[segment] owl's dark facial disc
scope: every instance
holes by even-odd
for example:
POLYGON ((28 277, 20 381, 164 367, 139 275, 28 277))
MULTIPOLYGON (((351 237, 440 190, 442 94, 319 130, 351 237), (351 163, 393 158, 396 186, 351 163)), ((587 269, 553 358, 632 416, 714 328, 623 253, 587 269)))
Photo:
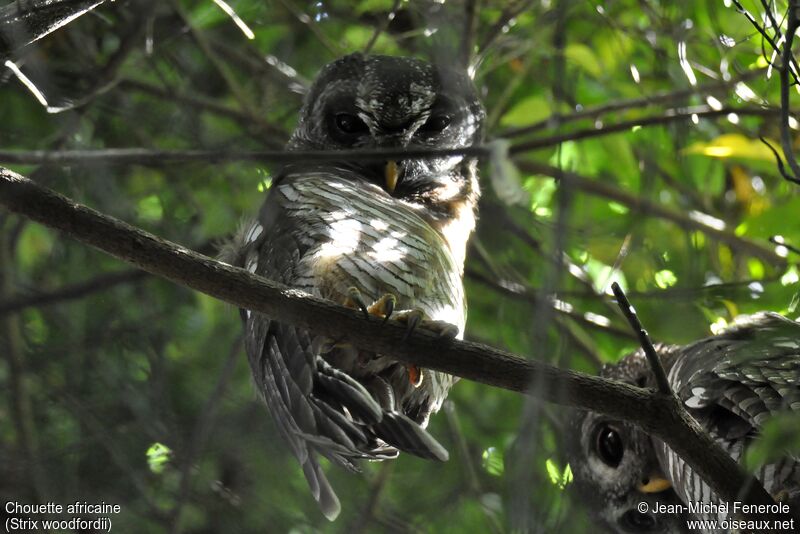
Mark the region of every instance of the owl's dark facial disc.
POLYGON ((610 531, 621 534, 636 533, 673 533, 686 531, 684 518, 680 515, 652 514, 656 502, 664 504, 676 504, 680 502, 676 493, 667 486, 660 491, 644 492, 639 489, 650 475, 657 471, 657 461, 650 437, 634 426, 624 422, 613 420, 594 412, 575 412, 570 419, 565 443, 568 459, 574 475, 572 490, 594 520, 608 527, 610 531), (647 507, 643 512, 639 505, 646 503, 647 507))
MULTIPOLYGON (((323 68, 310 90, 302 110, 299 124, 288 144, 289 150, 326 150, 420 148, 439 149, 468 147, 480 141, 485 113, 471 81, 464 73, 448 66, 436 66, 415 58, 352 54, 335 61, 323 68)), ((395 197, 428 206, 477 195, 477 183, 466 183, 470 177, 463 168, 471 163, 461 156, 410 158, 397 161, 397 182, 391 192, 386 186, 386 161, 343 161, 337 164, 357 172, 395 197)))

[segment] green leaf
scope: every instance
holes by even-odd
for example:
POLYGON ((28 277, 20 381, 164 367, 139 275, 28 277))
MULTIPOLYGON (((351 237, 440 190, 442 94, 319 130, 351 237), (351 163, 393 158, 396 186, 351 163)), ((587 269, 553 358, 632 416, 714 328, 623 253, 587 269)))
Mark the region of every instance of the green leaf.
POLYGON ((544 119, 550 116, 551 112, 551 106, 547 99, 542 96, 530 96, 513 106, 508 112, 504 114, 500 125, 513 127, 529 125, 544 119))
POLYGON ((676 284, 678 280, 675 274, 670 270, 665 269, 655 273, 654 277, 657 287, 664 289, 672 286, 676 284))
POLYGON ((573 475, 571 470, 571 466, 567 464, 562 471, 559 467, 556 461, 549 457, 545 462, 545 466, 546 472, 552 484, 562 490, 573 480, 573 475))
POLYGON ((548 458, 545 463, 546 471, 550 480, 552 484, 557 485, 561 482, 561 475, 560 470, 554 461, 550 458, 548 458))
POLYGON ((504 462, 503 453, 494 447, 489 447, 482 452, 482 466, 490 475, 497 476, 502 476, 504 472, 504 462))
POLYGON ((161 474, 166 467, 172 455, 171 449, 167 446, 157 442, 155 442, 147 449, 146 454, 148 465, 151 471, 156 474, 161 474))
POLYGON ((571 43, 564 49, 564 55, 569 62, 577 65, 583 70, 594 77, 599 78, 603 73, 603 68, 599 59, 593 51, 588 46, 577 43, 571 43))
POLYGON ((53 233, 44 226, 37 224, 26 224, 23 229, 20 236, 17 250, 20 267, 24 270, 30 271, 41 262, 45 261, 50 254, 54 245, 55 238, 53 233))
POLYGON ((161 220, 163 216, 163 209, 160 198, 156 195, 150 195, 140 200, 137 205, 138 212, 138 216, 142 219, 149 221, 156 222, 161 220))

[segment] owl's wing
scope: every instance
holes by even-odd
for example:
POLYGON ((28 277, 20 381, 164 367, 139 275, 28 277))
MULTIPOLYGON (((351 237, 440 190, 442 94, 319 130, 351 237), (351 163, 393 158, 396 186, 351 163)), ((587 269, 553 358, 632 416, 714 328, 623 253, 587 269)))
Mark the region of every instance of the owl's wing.
MULTIPOLYGON (((263 314, 242 310, 246 336, 246 351, 256 385, 281 433, 300 464, 313 494, 327 518, 333 520, 340 511, 339 502, 317 460, 317 452, 349 470, 358 470, 352 459, 384 459, 396 457, 399 449, 430 459, 447 459, 447 451, 419 425, 400 412, 383 409, 368 390, 358 381, 327 363, 319 353, 320 341, 306 330, 276 321, 263 314)), ((258 221, 244 230, 235 262, 254 273, 288 285, 296 286, 300 276, 294 271, 312 244, 292 220, 293 214, 286 209, 273 190, 267 200, 258 221)))
POLYGON ((718 418, 721 425, 725 416, 739 421, 730 430, 736 433, 726 437, 724 425, 719 428, 724 438, 735 439, 746 425, 751 431, 760 428, 769 415, 786 410, 800 410, 800 324, 773 313, 762 313, 741 319, 730 329, 717 336, 705 339, 683 348, 669 373, 670 383, 689 409, 724 408, 718 418))
MULTIPOLYGON (((757 435, 767 418, 780 412, 800 411, 800 325, 774 313, 761 313, 738 320, 734 327, 720 334, 681 348, 674 348, 673 363, 669 372, 669 379, 674 391, 697 420, 735 460, 739 460, 748 441, 757 435)), ((680 458, 659 442, 656 449, 660 459, 676 489, 688 500, 698 500, 711 497, 711 490, 688 467, 680 458)), ((790 456, 778 462, 765 466, 756 474, 768 490, 775 492, 786 488, 786 484, 796 485, 794 472, 797 466, 797 459, 790 456)))

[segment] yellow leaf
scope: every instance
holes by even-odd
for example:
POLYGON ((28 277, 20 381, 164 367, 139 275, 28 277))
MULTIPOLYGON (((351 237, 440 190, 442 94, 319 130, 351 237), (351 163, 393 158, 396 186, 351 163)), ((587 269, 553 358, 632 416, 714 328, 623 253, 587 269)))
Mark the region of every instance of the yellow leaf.
POLYGON ((753 185, 751 175, 742 167, 738 165, 733 165, 729 170, 733 186, 737 199, 743 206, 749 215, 758 215, 766 210, 769 206, 769 201, 762 195, 757 192, 753 185))
POLYGON ((756 194, 751 182, 751 178, 748 172, 742 167, 738 165, 733 165, 730 169, 730 174, 736 196, 741 203, 746 204, 750 202, 756 194))
MULTIPOLYGON (((728 158, 732 157, 759 160, 774 163, 775 159, 772 151, 758 139, 752 139, 740 134, 724 134, 708 142, 696 142, 684 149, 682 153, 689 154, 696 154, 719 158, 728 158)), ((768 142, 775 147, 780 146, 776 141, 768 139, 768 142)))

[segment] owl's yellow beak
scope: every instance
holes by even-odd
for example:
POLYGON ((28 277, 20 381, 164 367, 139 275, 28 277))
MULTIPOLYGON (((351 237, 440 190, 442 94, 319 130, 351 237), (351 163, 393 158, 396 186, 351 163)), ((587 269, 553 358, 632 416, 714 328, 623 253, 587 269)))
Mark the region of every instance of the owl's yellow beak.
POLYGON ((667 490, 672 487, 671 482, 663 477, 660 473, 653 473, 636 488, 643 493, 656 493, 667 490))
POLYGON ((400 172, 397 162, 392 160, 387 162, 385 169, 385 180, 387 189, 391 194, 395 190, 398 180, 400 172))

